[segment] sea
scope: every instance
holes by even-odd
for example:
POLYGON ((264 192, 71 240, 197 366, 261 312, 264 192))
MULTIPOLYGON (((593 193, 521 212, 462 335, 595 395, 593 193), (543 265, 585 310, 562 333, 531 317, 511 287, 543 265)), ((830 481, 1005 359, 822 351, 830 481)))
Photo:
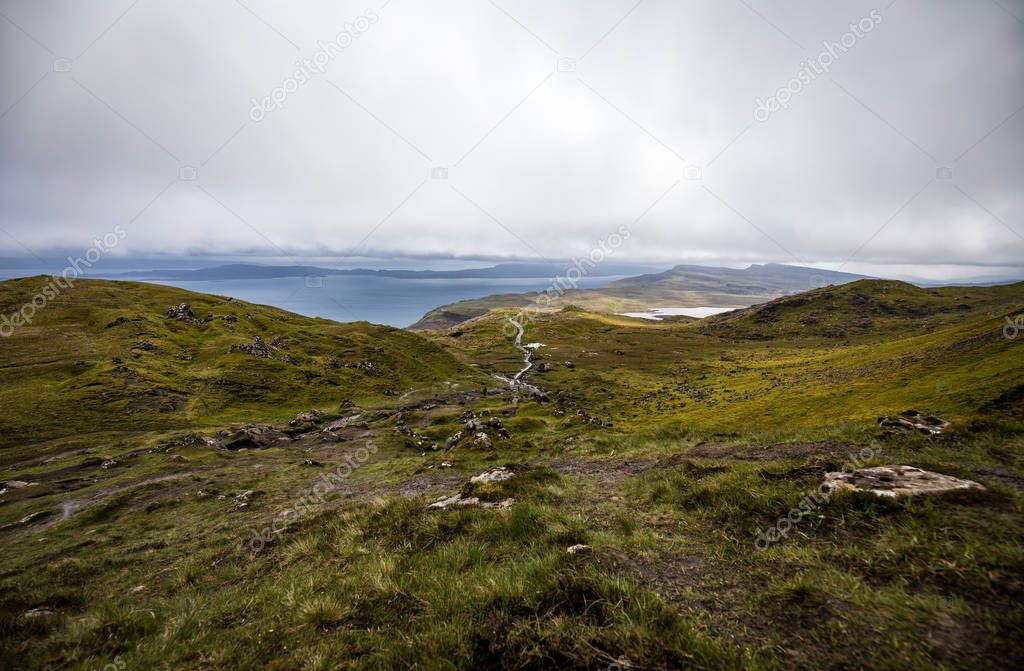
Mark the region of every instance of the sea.
MULTIPOLYGON (((192 291, 232 297, 248 302, 273 306, 303 315, 345 322, 362 321, 404 328, 412 325, 432 309, 457 301, 482 297, 498 293, 515 293, 545 290, 552 286, 552 278, 484 278, 416 279, 395 278, 370 275, 340 275, 320 278, 295 277, 271 279, 245 279, 186 281, 137 278, 142 281, 173 286, 192 291)), ((43 273, 60 273, 56 267, 0 267, 0 280, 43 273)), ((585 276, 576 283, 579 288, 597 288, 628 275, 585 276)), ((112 279, 126 279, 112 275, 112 279)))

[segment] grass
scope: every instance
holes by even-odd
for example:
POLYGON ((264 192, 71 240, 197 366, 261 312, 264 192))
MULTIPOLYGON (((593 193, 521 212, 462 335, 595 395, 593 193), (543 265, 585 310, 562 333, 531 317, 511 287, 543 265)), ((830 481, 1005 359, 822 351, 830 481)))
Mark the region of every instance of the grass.
MULTIPOLYGON (((526 328, 549 372, 530 374, 551 395, 548 404, 517 398, 490 376, 519 369, 520 355, 502 330, 509 311, 495 311, 453 331, 419 335, 364 324, 340 325, 219 298, 150 285, 85 281, 1 345, 4 395, 0 523, 0 668, 383 668, 849 668, 1005 668, 1023 665, 1024 541, 1024 433, 1018 341, 1001 338, 1002 315, 1018 309, 1021 288, 917 290, 864 282, 770 309, 767 322, 756 309, 712 320, 651 323, 572 310, 541 316, 526 328), (865 465, 903 463, 981 482, 987 490, 911 500, 889 500, 853 493, 831 495, 765 551, 755 549, 757 535, 796 508, 823 477, 869 447, 865 465), (259 421, 292 433, 293 440, 264 448, 228 449, 199 440, 235 423, 259 421), (938 436, 880 434, 874 419, 913 407, 953 421, 950 431, 938 436), (485 423, 496 417, 512 436, 485 450, 466 440, 445 452, 446 439, 464 427, 468 411, 485 423), (802 319, 834 302, 842 323, 863 319, 858 309, 874 310, 873 326, 837 337, 802 319), (284 335, 297 365, 229 351, 256 336, 284 335), (487 501, 516 500, 512 508, 427 510, 428 502, 460 492, 487 501), (137 397, 165 387, 188 395, 184 405, 127 412, 137 397), (238 314, 239 321, 190 324, 166 320, 166 309, 185 301, 199 314, 238 314), (469 477, 501 466, 516 472, 510 480, 477 485, 469 477), (322 426, 352 413, 362 422, 324 438, 322 426), (204 405, 189 389, 202 379, 248 381, 213 385, 204 405), (325 411, 311 426, 291 427, 287 420, 312 407, 325 411), (133 386, 114 376, 114 356, 139 373, 133 386), (368 359, 381 374, 344 367, 368 359), (251 539, 277 521, 277 531, 258 544, 251 539), (568 555, 567 546, 590 544, 591 554, 568 555), (329 492, 317 489, 326 476, 340 473, 329 492), (131 351, 142 337, 159 349, 131 351), (120 315, 140 319, 105 328, 120 315), (972 310, 958 308, 969 290, 972 310)), ((0 304, 20 301, 41 279, 0 283, 0 304)))

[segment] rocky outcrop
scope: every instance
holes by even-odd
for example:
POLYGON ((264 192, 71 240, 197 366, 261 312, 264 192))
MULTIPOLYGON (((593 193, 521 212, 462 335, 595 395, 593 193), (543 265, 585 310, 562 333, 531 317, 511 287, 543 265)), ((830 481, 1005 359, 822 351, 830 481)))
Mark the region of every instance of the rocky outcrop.
POLYGON ((263 424, 246 424, 234 428, 222 431, 218 434, 219 444, 224 448, 229 450, 250 449, 264 449, 290 443, 290 438, 280 431, 269 425, 263 424))
POLYGON ((976 489, 983 490, 983 486, 973 481, 960 479, 906 465, 891 465, 859 469, 853 472, 830 472, 825 475, 824 484, 833 490, 844 490, 873 493, 879 496, 891 497, 941 493, 960 490, 976 489))
POLYGON ((450 450, 456 447, 462 438, 462 432, 460 431, 452 435, 447 439, 445 444, 446 450, 450 450))
POLYGON ((173 306, 169 307, 166 314, 167 318, 190 323, 196 321, 196 316, 190 305, 186 303, 183 303, 177 306, 173 306))
POLYGON ((333 421, 324 428, 325 432, 337 431, 354 426, 362 415, 359 413, 333 421))
POLYGON ((473 483, 499 482, 511 479, 514 475, 513 471, 502 468, 489 472, 485 472, 471 478, 469 482, 473 483))
POLYGON ((911 432, 915 431, 930 435, 942 433, 949 427, 949 422, 931 415, 925 415, 914 410, 909 410, 894 417, 881 417, 878 421, 880 427, 891 432, 911 432))
POLYGON ((258 358, 264 358, 269 359, 274 358, 275 351, 273 347, 267 343, 259 336, 255 336, 252 342, 244 344, 235 344, 230 347, 230 352, 242 352, 258 358))
POLYGON ((482 501, 480 497, 473 494, 480 494, 480 488, 495 483, 503 482, 514 477, 514 472, 508 469, 503 468, 488 472, 485 472, 471 478, 469 482, 465 484, 459 493, 449 496, 442 496, 426 506, 431 510, 444 510, 461 507, 478 507, 488 509, 509 509, 515 502, 515 498, 506 498, 499 501, 482 501))
POLYGON ((294 419, 289 422, 289 425, 293 427, 307 426, 316 423, 322 417, 322 413, 318 409, 314 409, 308 412, 299 413, 294 419))
POLYGON ((510 433, 505 428, 500 419, 496 417, 492 417, 488 422, 488 424, 493 431, 497 434, 500 439, 507 440, 511 438, 510 433))
POLYGON ((483 502, 477 497, 465 497, 461 494, 457 494, 452 496, 443 496, 427 506, 428 509, 435 510, 446 510, 450 508, 463 507, 479 507, 487 509, 508 509, 514 504, 515 500, 510 498, 499 502, 483 502))

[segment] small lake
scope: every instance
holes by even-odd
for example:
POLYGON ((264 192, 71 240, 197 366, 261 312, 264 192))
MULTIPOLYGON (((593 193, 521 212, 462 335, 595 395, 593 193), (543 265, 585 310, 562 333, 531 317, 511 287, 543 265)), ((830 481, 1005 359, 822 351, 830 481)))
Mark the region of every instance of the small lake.
POLYGON ((660 320, 665 317, 672 316, 687 316, 697 318, 702 318, 730 311, 741 308, 737 307, 690 307, 688 308, 653 308, 648 312, 640 312, 618 313, 623 316, 654 320, 660 320))

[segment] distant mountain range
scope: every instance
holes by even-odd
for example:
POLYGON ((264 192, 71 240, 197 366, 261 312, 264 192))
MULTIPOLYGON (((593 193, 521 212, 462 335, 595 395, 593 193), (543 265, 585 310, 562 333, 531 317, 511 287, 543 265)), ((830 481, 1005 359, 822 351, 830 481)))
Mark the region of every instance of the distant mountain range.
MULTIPOLYGON (((487 267, 452 270, 379 270, 363 268, 343 269, 297 265, 286 266, 245 264, 232 264, 208 268, 182 270, 166 269, 120 273, 109 277, 171 281, 192 281, 270 279, 297 277, 369 276, 409 279, 493 279, 552 278, 565 272, 572 262, 562 263, 505 263, 487 267)), ((598 276, 626 275, 640 272, 650 267, 642 264, 604 264, 598 276)))
MULTIPOLYGON (((689 265, 680 265, 664 272, 621 279, 597 289, 571 289, 554 293, 551 301, 544 300, 542 305, 554 308, 576 305, 591 311, 616 313, 673 307, 745 307, 795 293, 830 285, 838 285, 866 278, 862 275, 779 264, 755 264, 743 269, 689 265)), ((533 305, 541 292, 524 293, 495 295, 455 303, 432 310, 410 328, 419 329, 438 329, 451 327, 499 307, 523 307, 533 305)))

